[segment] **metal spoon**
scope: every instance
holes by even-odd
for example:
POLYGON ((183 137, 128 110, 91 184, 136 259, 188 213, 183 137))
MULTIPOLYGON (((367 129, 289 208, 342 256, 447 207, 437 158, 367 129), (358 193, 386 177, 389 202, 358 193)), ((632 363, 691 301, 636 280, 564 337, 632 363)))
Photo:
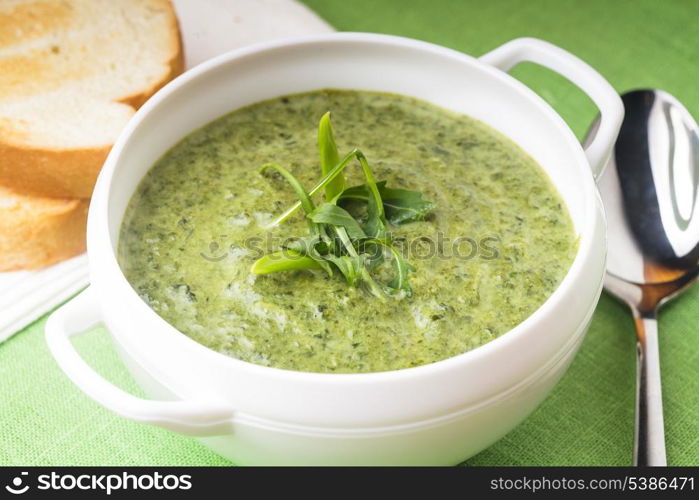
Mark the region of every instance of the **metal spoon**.
MULTIPOLYGON (((637 382, 634 466, 660 466, 666 464, 656 312, 660 306, 696 280, 699 274, 699 128, 689 112, 671 95, 657 90, 638 90, 624 94, 625 118, 611 159, 598 184, 607 215, 609 249, 605 289, 628 304, 634 316, 637 333, 637 382)), ((590 131, 593 135, 596 123, 590 131)))

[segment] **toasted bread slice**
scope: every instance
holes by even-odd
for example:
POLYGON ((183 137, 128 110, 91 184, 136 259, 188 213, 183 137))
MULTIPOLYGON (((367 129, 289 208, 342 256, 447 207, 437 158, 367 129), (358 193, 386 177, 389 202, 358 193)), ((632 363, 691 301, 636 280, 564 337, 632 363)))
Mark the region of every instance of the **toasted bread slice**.
POLYGON ((0 4, 0 184, 22 193, 61 198, 86 198, 90 196, 101 165, 120 131, 139 106, 158 89, 183 70, 182 48, 176 16, 169 0, 3 0, 0 4))
POLYGON ((43 198, 18 194, 6 188, 0 187, 0 272, 22 269, 38 269, 85 252, 86 221, 89 201, 82 199, 43 198))

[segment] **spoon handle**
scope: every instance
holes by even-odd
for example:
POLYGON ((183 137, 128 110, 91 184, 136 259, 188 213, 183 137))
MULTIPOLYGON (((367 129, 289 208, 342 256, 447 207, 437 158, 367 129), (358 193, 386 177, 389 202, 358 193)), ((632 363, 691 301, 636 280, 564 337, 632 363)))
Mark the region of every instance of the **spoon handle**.
POLYGON ((637 375, 636 420, 634 452, 634 465, 641 466, 667 466, 665 444, 661 384, 657 320, 655 316, 655 311, 645 314, 634 312, 637 335, 637 375))

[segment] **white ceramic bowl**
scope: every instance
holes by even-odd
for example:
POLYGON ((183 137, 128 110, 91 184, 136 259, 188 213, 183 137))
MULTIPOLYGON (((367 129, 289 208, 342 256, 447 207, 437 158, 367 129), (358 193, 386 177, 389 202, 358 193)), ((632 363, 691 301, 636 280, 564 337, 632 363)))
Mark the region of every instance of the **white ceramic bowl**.
POLYGON ((48 344, 60 367, 89 396, 122 416, 198 437, 204 444, 239 464, 455 464, 487 447, 523 420, 546 396, 567 367, 579 347, 600 294, 606 254, 605 222, 593 175, 606 161, 622 120, 623 107, 616 93, 595 71, 571 54, 534 38, 514 40, 478 59, 428 43, 382 35, 341 33, 281 41, 230 52, 194 68, 166 86, 141 108, 114 146, 97 182, 90 210, 87 236, 92 286, 52 315, 46 329, 48 344), (125 280, 115 257, 120 224, 128 202, 145 173, 163 153, 191 131, 245 105, 277 96, 329 87, 386 91, 412 96, 473 116, 508 136, 526 150, 546 170, 566 201, 579 237, 579 251, 563 283, 537 311, 510 332, 477 349, 440 362, 405 370, 368 374, 323 374, 288 371, 249 364, 217 353, 184 336, 148 307, 125 280), (567 125, 542 99, 504 71, 523 61, 535 62, 563 74, 588 94, 601 110, 601 126, 585 152, 567 125), (68 338, 101 321, 107 326, 129 370, 152 399, 141 399, 127 394, 100 377, 76 353, 68 338))

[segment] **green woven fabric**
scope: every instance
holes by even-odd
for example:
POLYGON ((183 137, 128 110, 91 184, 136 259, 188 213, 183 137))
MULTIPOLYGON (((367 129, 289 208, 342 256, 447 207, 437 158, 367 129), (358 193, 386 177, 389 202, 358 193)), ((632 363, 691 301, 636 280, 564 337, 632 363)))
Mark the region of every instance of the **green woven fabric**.
MULTIPOLYGON (((620 92, 639 87, 662 87, 683 101, 694 115, 699 117, 699 65, 695 63, 699 47, 699 36, 695 36, 699 5, 694 1, 565 1, 361 0, 306 0, 307 4, 340 30, 384 32, 424 39, 476 55, 518 36, 533 36, 548 40, 580 56, 601 72, 620 92)), ((191 439, 115 417, 78 391, 62 374, 50 356, 43 338, 44 318, 0 346, 0 465, 223 465, 228 463, 191 439)), ((625 307, 604 295, 581 351, 550 397, 521 425, 502 440, 468 461, 467 465, 627 465, 631 460, 635 371, 633 326, 625 307)), ((662 310, 660 322, 668 460, 671 465, 699 465, 699 287, 694 288, 662 310)), ((571 85, 547 70, 524 64, 513 73, 548 99, 581 137, 596 112, 590 101, 571 85)), ((80 351, 101 374, 137 395, 138 388, 120 363, 105 330, 97 329, 76 339, 80 351)))

